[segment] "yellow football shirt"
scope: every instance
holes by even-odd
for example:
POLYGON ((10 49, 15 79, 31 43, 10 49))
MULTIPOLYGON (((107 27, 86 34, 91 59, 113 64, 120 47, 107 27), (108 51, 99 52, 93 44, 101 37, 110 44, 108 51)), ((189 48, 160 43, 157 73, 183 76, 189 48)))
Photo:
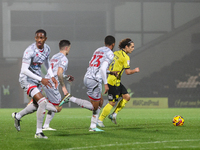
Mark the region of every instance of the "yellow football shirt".
POLYGON ((114 58, 112 62, 109 67, 109 71, 119 71, 119 76, 118 78, 113 75, 110 75, 109 73, 107 80, 108 84, 112 85, 113 86, 119 86, 121 81, 121 77, 123 73, 124 69, 126 69, 130 68, 130 58, 126 53, 124 50, 118 50, 120 51, 115 51, 114 54, 114 58))

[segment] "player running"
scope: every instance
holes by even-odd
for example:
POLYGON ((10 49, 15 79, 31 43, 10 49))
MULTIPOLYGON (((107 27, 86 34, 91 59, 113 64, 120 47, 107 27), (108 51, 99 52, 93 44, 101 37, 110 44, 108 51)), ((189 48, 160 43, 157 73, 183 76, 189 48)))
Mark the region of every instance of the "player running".
MULTIPOLYGON (((43 120, 47 103, 46 99, 40 91, 41 91, 41 84, 49 88, 53 88, 51 84, 50 79, 42 78, 41 75, 41 65, 44 63, 47 69, 51 79, 55 86, 55 87, 59 86, 57 81, 54 77, 54 75, 50 66, 49 63, 50 48, 45 42, 47 39, 46 35, 46 31, 45 31, 41 29, 35 32, 35 40, 36 42, 30 45, 25 51, 23 55, 22 62, 21 71, 19 75, 19 81, 21 86, 27 94, 28 95, 33 98, 35 102, 38 106, 37 113, 37 128, 35 136, 35 138, 43 138, 47 139, 48 137, 43 134, 42 129, 43 120)), ((20 118, 18 114, 13 112, 12 116, 15 120, 15 127, 20 130, 20 118)))
MULTIPOLYGON (((68 65, 68 60, 66 56, 69 53, 70 49, 70 41, 66 40, 61 40, 59 44, 60 52, 56 54, 52 57, 50 61, 50 65, 51 67, 56 80, 62 87, 62 90, 65 96, 66 94, 67 96, 68 92, 64 83, 64 79, 67 78, 67 80, 72 81, 75 79, 72 76, 68 75, 69 76, 65 75, 64 74, 67 69, 68 65)), ((46 107, 46 108, 48 111, 44 125, 42 130, 56 130, 49 127, 50 122, 53 118, 55 114, 55 112, 59 112, 62 110, 62 106, 60 107, 58 106, 61 100, 61 95, 59 91, 58 86, 54 86, 56 85, 50 80, 50 82, 53 88, 48 88, 45 86, 43 86, 43 88, 46 94, 47 99, 49 102, 46 107)), ((14 116, 15 120, 15 126, 18 131, 20 131, 20 125, 19 120, 24 116, 31 113, 35 112, 38 108, 38 104, 34 101, 32 100, 23 110, 18 113, 16 112, 11 115, 14 116)), ((46 79, 51 79, 51 74, 50 73, 46 73, 48 74, 45 76, 46 79)))
MULTIPOLYGON (((107 70, 109 65, 112 61, 114 55, 112 51, 115 45, 115 38, 112 36, 107 36, 105 39, 105 46, 99 48, 94 52, 92 57, 89 63, 89 68, 88 66, 87 71, 84 77, 84 83, 87 88, 87 92, 89 99, 90 97, 90 102, 86 100, 84 100, 71 96, 65 96, 68 98, 64 98, 61 102, 59 106, 60 106, 69 101, 77 104, 82 107, 86 108, 92 111, 93 111, 93 115, 91 119, 91 122, 89 131, 104 131, 96 127, 99 113, 101 109, 102 103, 103 105, 102 90, 102 80, 103 80, 105 88, 105 92, 103 93, 107 93, 108 89, 109 89, 107 83, 107 70)), ((115 75, 118 73, 116 72, 108 72, 115 75)))
POLYGON ((84 84, 87 88, 87 94, 91 102, 94 107, 93 113, 92 115, 90 127, 89 131, 104 131, 102 130, 97 128, 96 126, 98 118, 101 108, 103 104, 102 89, 102 81, 103 81, 105 89, 104 94, 108 92, 109 88, 107 82, 107 70, 114 57, 114 55, 112 51, 115 45, 115 39, 114 37, 109 35, 105 39, 105 46, 99 48, 94 52, 92 57, 89 63, 89 68, 88 66, 87 71, 84 77, 84 84))
POLYGON ((104 119, 108 116, 108 117, 113 123, 117 124, 116 119, 118 113, 125 105, 130 99, 130 95, 128 94, 127 90, 121 82, 121 77, 125 69, 125 73, 128 75, 130 75, 136 73, 140 71, 138 67, 132 70, 130 68, 130 57, 126 54, 132 53, 132 52, 134 49, 134 43, 131 39, 127 38, 125 39, 123 39, 119 44, 120 51, 115 51, 114 54, 115 56, 109 68, 110 71, 120 71, 120 74, 119 72, 118 77, 111 75, 109 75, 107 80, 108 82, 109 89, 108 93, 108 97, 109 103, 104 107, 102 112, 99 118, 98 123, 97 125, 101 127, 105 127, 103 123, 104 119), (113 113, 109 115, 109 114, 111 110, 115 105, 119 98, 119 97, 123 97, 122 98, 118 103, 113 113))

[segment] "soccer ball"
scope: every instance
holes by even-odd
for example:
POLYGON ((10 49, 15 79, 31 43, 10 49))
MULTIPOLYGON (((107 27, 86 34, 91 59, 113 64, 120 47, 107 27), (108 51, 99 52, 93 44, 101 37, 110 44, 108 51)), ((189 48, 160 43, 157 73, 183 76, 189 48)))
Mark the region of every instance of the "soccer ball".
POLYGON ((173 125, 176 126, 182 126, 184 123, 184 118, 182 116, 178 115, 174 117, 172 121, 173 125))

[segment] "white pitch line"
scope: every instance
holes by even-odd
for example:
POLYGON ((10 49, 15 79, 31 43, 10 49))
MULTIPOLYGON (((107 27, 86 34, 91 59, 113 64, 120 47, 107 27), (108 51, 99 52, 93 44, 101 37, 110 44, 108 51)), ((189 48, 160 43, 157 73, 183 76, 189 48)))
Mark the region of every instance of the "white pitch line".
MULTIPOLYGON (((146 142, 142 142, 126 143, 122 143, 110 144, 95 146, 79 147, 70 148, 64 149, 57 149, 60 150, 71 150, 86 149, 92 148, 107 147, 118 146, 133 145, 149 144, 164 143, 168 143, 179 142, 183 142, 196 141, 200 141, 200 139, 184 139, 186 140, 181 140, 165 141, 160 141, 146 142)), ((171 147, 165 147, 168 148, 172 148, 176 149, 183 148, 198 148, 196 147, 181 147, 173 146, 171 147)), ((145 149, 149 149, 147 148, 142 148, 145 149)), ((142 149, 141 147, 140 149, 142 149)), ((157 149, 156 147, 155 149, 157 149)))

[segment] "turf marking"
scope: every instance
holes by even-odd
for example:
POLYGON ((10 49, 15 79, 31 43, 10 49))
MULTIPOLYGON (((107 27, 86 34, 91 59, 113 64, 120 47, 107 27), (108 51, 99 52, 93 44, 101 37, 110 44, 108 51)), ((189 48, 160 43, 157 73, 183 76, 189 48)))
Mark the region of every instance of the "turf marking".
MULTIPOLYGON (((142 142, 126 143, 122 143, 110 144, 95 146, 79 147, 70 148, 64 149, 57 149, 60 150, 74 150, 83 149, 96 148, 105 147, 103 148, 108 147, 118 146, 133 145, 149 144, 163 143, 167 143, 180 142, 189 142, 200 141, 200 139, 187 139, 183 140, 179 140, 165 141, 160 141, 146 142, 142 142)), ((185 147, 171 146, 172 147, 168 146, 167 147, 163 147, 164 149, 167 148, 177 149, 184 148, 198 148, 200 147, 189 146, 185 147)), ((160 147, 154 147, 153 149, 160 149, 160 147)), ((138 148, 141 149, 149 149, 149 148, 138 148)), ((134 150, 134 149, 135 148, 131 149, 134 150)), ((151 149, 153 148, 150 148, 151 149)))

